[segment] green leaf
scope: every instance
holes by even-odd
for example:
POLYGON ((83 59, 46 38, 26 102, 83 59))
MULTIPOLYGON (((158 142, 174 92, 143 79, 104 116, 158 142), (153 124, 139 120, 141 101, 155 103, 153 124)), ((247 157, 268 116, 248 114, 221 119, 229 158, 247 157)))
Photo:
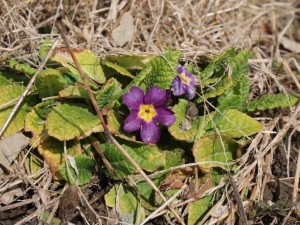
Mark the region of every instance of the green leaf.
POLYGON ((33 136, 30 141, 30 145, 34 145, 34 147, 38 146, 42 140, 41 137, 42 139, 43 134, 45 121, 49 112, 51 111, 51 107, 55 104, 52 100, 48 100, 38 104, 34 106, 32 110, 26 115, 25 122, 25 131, 34 133, 33 134, 33 136))
POLYGON ((121 66, 112 62, 107 62, 109 61, 105 62, 105 65, 110 68, 114 70, 120 74, 131 78, 135 78, 134 77, 128 70, 121 66))
POLYGON ((0 73, 1 81, 0 86, 5 86, 9 84, 16 84, 20 85, 21 84, 26 85, 28 82, 28 77, 25 75, 21 73, 19 73, 13 70, 9 70, 5 68, 0 68, 0 73))
POLYGON ((152 60, 155 56, 156 55, 146 54, 144 54, 139 55, 110 55, 105 58, 112 62, 117 64, 122 67, 127 69, 128 70, 141 70, 144 68, 145 64, 152 60))
MULTIPOLYGON (((30 108, 26 102, 23 102, 17 111, 13 118, 9 124, 2 137, 6 137, 19 131, 23 129, 24 127, 24 123, 26 115, 30 109, 30 108)), ((21 96, 24 91, 25 90, 23 86, 17 85, 8 85, 6 86, 0 86, 0 106, 13 100, 21 96)), ((11 112, 16 102, 13 103, 1 109, 0 110, 0 127, 2 127, 7 120, 9 115, 11 112)))
POLYGON ((147 67, 141 71, 130 83, 131 84, 127 85, 123 92, 124 93, 125 93, 129 92, 130 88, 134 86, 137 86, 144 90, 145 88, 142 87, 142 83, 145 78, 152 72, 152 67, 147 67))
POLYGON ((41 60, 44 60, 45 59, 47 55, 49 50, 51 49, 52 45, 53 44, 51 40, 44 40, 43 42, 42 40, 39 51, 39 56, 41 60))
MULTIPOLYGON (((51 137, 41 143, 38 148, 39 153, 43 156, 44 159, 47 163, 53 176, 54 176, 59 179, 57 172, 59 168, 59 166, 63 163, 64 159, 64 143, 54 138, 51 138, 51 137)), ((80 154, 81 154, 81 147, 78 141, 76 140, 74 141, 69 141, 65 144, 67 144, 67 150, 68 154, 74 156, 80 154)))
POLYGON ((74 105, 66 104, 59 104, 55 107, 54 107, 47 118, 45 127, 49 135, 56 138, 61 141, 74 139, 75 138, 85 137, 89 136, 93 132, 98 132, 102 131, 102 126, 100 125, 100 121, 98 117, 90 112, 86 108, 74 105))
POLYGON ((236 54, 235 49, 231 48, 223 51, 220 55, 213 59, 213 61, 209 63, 209 65, 202 71, 201 75, 201 79, 204 83, 206 79, 207 79, 217 75, 219 78, 222 74, 223 75, 225 69, 225 65, 232 59, 234 58, 236 54))
POLYGON ((109 108, 110 109, 114 107, 117 101, 120 97, 122 93, 122 85, 115 79, 113 78, 109 79, 109 80, 106 85, 102 87, 102 88, 97 94, 95 98, 96 98, 97 104, 101 109, 105 108, 109 108))
MULTIPOLYGON (((87 76, 100 83, 104 83, 106 79, 102 69, 99 61, 95 55, 89 50, 85 49, 87 50, 78 50, 74 52, 77 59, 83 71, 87 76)), ((71 56, 70 55, 66 50, 62 50, 57 51, 54 56, 51 60, 61 63, 64 67, 68 68, 73 74, 77 75, 77 81, 81 80, 80 75, 71 56)))
POLYGON ((239 146, 238 144, 227 137, 223 136, 213 135, 211 136, 207 136, 195 141, 193 148, 193 154, 195 158, 195 162, 207 162, 207 164, 200 165, 200 168, 206 171, 214 167, 219 167, 227 170, 231 168, 223 163, 232 163, 232 161, 236 156, 236 152, 239 146))
POLYGON ((173 107, 172 111, 175 113, 176 120, 174 124, 172 126, 168 127, 168 129, 172 136, 179 140, 187 141, 188 142, 192 142, 205 134, 205 127, 209 120, 209 115, 204 115, 206 116, 199 117, 194 120, 189 120, 186 116, 187 108, 189 103, 188 101, 183 99, 179 99, 179 103, 173 107))
POLYGON ((68 160, 68 166, 70 174, 69 174, 66 166, 66 162, 60 165, 59 170, 60 175, 62 176, 64 180, 68 182, 70 184, 74 184, 77 179, 79 185, 83 185, 88 183, 92 177, 92 172, 95 166, 95 164, 92 158, 85 155, 78 155, 74 157, 74 159, 76 163, 76 167, 78 172, 78 176, 74 169, 68 160))
POLYGON ((210 203, 213 197, 213 195, 211 194, 209 195, 204 197, 190 204, 188 214, 188 225, 195 225, 199 224, 199 223, 205 214, 210 208, 210 203))
POLYGON ((80 98, 89 99, 89 96, 83 84, 79 83, 75 83, 75 85, 70 85, 68 86, 64 89, 60 91, 59 92, 59 96, 63 98, 80 98))
POLYGON ((115 208, 116 204, 116 190, 118 186, 116 185, 112 187, 107 194, 104 195, 104 198, 106 206, 113 208, 115 208))
POLYGON ((24 63, 20 63, 15 60, 11 59, 12 60, 8 60, 8 66, 12 68, 28 75, 31 76, 35 73, 36 70, 33 68, 24 63))
POLYGON ((278 108, 284 108, 293 106, 299 102, 299 99, 293 95, 291 94, 279 93, 281 94, 267 94, 257 99, 250 102, 247 106, 247 111, 251 111, 264 110, 278 108))
POLYGON ((231 109, 244 110, 246 101, 248 99, 250 90, 250 83, 246 74, 247 66, 248 59, 249 59, 251 55, 248 51, 242 51, 238 54, 232 59, 229 62, 230 68, 231 66, 232 74, 233 84, 231 88, 227 90, 221 95, 218 98, 218 104, 219 102, 218 108, 221 112, 227 109, 231 109))
POLYGON ((151 71, 145 79, 144 81, 147 87, 149 88, 155 85, 159 87, 161 89, 169 89, 171 85, 173 80, 177 75, 176 69, 177 69, 179 59, 181 55, 181 51, 173 51, 169 49, 164 55, 164 57, 160 56, 159 56, 155 58, 146 65, 146 67, 151 67, 152 69, 151 71))
MULTIPOLYGON (((151 172, 161 167, 165 167, 165 159, 162 151, 158 149, 156 145, 150 145, 136 142, 124 141, 122 141, 126 143, 122 145, 132 158, 138 163, 141 168, 151 172)), ((118 173, 121 178, 125 178, 129 175, 134 173, 136 171, 132 164, 129 162, 117 148, 116 146, 111 143, 106 143, 101 145, 102 148, 106 157, 113 167, 118 173)), ((118 179, 109 173, 108 174, 112 179, 118 179)))
POLYGON ((64 78, 60 73, 59 71, 54 69, 48 68, 48 69, 41 71, 37 77, 35 82, 35 86, 36 90, 40 97, 41 98, 58 95, 59 91, 63 90, 67 85, 68 85, 66 80, 64 78))
POLYGON ((213 89, 207 90, 204 94, 204 99, 201 97, 197 103, 198 103, 202 102, 205 98, 206 101, 209 98, 213 98, 218 96, 222 94, 227 90, 233 85, 232 78, 230 77, 225 77, 215 84, 216 85, 211 88, 213 89))
POLYGON ((262 129, 262 125, 257 121, 251 117, 246 114, 245 114, 234 109, 229 109, 231 110, 226 110, 216 123, 217 128, 219 133, 225 134, 235 138, 241 138, 239 137, 249 136, 261 131, 262 129))
POLYGON ((165 169, 169 169, 167 168, 178 166, 184 164, 185 160, 184 159, 184 150, 180 149, 176 149, 169 151, 165 151, 165 156, 166 164, 165 169))

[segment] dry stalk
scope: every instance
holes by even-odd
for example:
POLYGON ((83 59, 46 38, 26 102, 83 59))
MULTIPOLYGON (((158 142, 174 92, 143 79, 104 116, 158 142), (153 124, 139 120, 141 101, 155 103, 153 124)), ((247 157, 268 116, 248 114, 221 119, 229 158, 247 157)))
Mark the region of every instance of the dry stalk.
MULTIPOLYGON (((67 47, 68 51, 72 58, 75 64, 77 69, 79 72, 85 88, 87 91, 92 104, 100 120, 104 130, 104 132, 106 136, 118 149, 128 160, 137 170, 145 179, 154 190, 162 199, 165 202, 167 202, 167 199, 153 182, 140 167, 132 158, 127 152, 110 133, 108 128, 104 120, 102 113, 99 108, 96 102, 95 98, 90 89, 90 88, 87 83, 85 78, 84 73, 75 55, 71 49, 71 47, 60 22, 57 22, 56 25, 57 28, 61 34, 64 41, 67 47)), ((175 209, 168 205, 168 207, 174 214, 177 220, 183 225, 185 225, 184 221, 183 220, 176 211, 175 209)))

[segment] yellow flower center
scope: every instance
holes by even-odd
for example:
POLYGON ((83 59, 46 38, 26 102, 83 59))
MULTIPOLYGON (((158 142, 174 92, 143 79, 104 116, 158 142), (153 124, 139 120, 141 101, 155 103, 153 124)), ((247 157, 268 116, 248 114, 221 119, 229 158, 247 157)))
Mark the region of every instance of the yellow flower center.
POLYGON ((190 81, 190 78, 187 77, 184 72, 180 74, 181 79, 185 84, 189 85, 190 81))
POLYGON ((146 105, 142 105, 144 104, 140 105, 138 116, 147 122, 150 122, 154 116, 155 117, 157 115, 156 111, 153 105, 152 104, 146 105))

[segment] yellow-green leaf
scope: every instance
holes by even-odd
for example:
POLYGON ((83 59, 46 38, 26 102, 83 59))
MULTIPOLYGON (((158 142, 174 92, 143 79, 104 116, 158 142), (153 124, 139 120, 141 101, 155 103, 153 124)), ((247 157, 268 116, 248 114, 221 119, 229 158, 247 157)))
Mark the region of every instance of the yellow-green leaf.
POLYGON ((82 83, 75 83, 75 85, 70 85, 68 86, 64 89, 60 91, 59 92, 59 96, 63 98, 80 98, 89 99, 89 96, 82 83))
POLYGON ((66 104, 59 104, 51 110, 46 121, 46 129, 49 135, 56 138, 61 141, 66 140, 70 140, 75 138, 79 138, 89 136, 93 132, 99 132, 103 130, 98 117, 90 112, 89 112, 87 108, 82 107, 74 105, 66 104))
POLYGON ((51 106, 55 103, 53 101, 49 100, 35 105, 33 108, 26 116, 25 121, 25 131, 34 133, 33 134, 33 136, 30 141, 30 145, 34 146, 35 147, 39 145, 42 140, 43 133, 44 129, 45 121, 48 114, 51 110, 51 106))
POLYGON ((121 83, 119 83, 116 79, 112 78, 110 78, 106 85, 102 87, 100 91, 96 94, 96 98, 95 96, 98 105, 101 109, 106 108, 113 108, 120 97, 122 93, 121 83))
POLYGON ((196 162, 201 162, 206 164, 200 165, 201 169, 206 171, 213 167, 218 167, 222 168, 226 170, 230 169, 229 165, 233 162, 232 160, 236 158, 236 152, 239 146, 236 142, 224 136, 214 135, 208 136, 195 141, 193 148, 193 153, 196 162))
MULTIPOLYGON (((19 108, 19 109, 11 121, 4 133, 3 137, 6 137, 19 131, 23 129, 24 127, 24 123, 26 115, 30 109, 30 108, 25 101, 19 108)), ((19 97, 24 91, 24 87, 23 87, 19 85, 8 85, 6 86, 0 86, 0 106, 13 100, 19 97)), ((14 104, 11 104, 6 107, 0 109, 0 127, 2 127, 6 121, 13 108, 14 104)))
POLYGON ((269 109, 280 108, 284 108, 293 106, 299 102, 299 99, 293 95, 289 94, 281 93, 279 94, 267 94, 257 99, 250 102, 247 106, 247 111, 265 110, 269 109))
MULTIPOLYGON (((64 159, 64 143, 54 138, 49 137, 46 141, 45 141, 38 147, 39 153, 43 156, 44 160, 48 163, 50 170, 53 176, 57 176, 58 174, 57 173, 59 166, 63 163, 64 159)), ((80 154, 81 154, 81 148, 79 143, 76 139, 75 141, 71 141, 67 142, 67 153, 70 155, 74 156, 80 154)))
POLYGON ((211 201, 213 196, 212 194, 209 195, 204 197, 190 204, 188 214, 188 225, 195 225, 199 224, 199 223, 205 214, 209 209, 211 207, 210 204, 211 201))
POLYGON ((112 62, 105 62, 105 65, 110 68, 114 70, 120 74, 126 76, 131 77, 129 78, 134 78, 134 76, 125 68, 119 65, 112 62))
POLYGON ((244 113, 240 112, 237 110, 233 109, 229 109, 224 112, 218 120, 216 124, 218 129, 218 132, 224 134, 228 135, 232 137, 236 138, 253 135, 254 134, 260 132, 262 129, 262 125, 257 121, 253 118, 244 113))
MULTIPOLYGON (((76 57, 83 71, 87 76, 100 83, 104 83, 106 79, 102 69, 99 61, 95 55, 89 50, 85 49, 87 50, 80 50, 74 51, 76 57)), ((66 50, 61 49, 61 50, 56 51, 54 56, 50 59, 52 60, 60 63, 65 67, 69 69, 72 73, 78 76, 78 80, 80 80, 80 75, 71 56, 70 55, 66 50)))
POLYGON ((35 87, 37 92, 41 98, 58 95, 58 92, 62 90, 68 85, 67 82, 58 70, 53 69, 49 68, 40 72, 36 79, 35 83, 35 87))
POLYGON ((121 66, 122 67, 127 69, 128 70, 141 70, 144 68, 145 64, 152 60, 154 57, 155 59, 155 55, 147 54, 143 54, 139 55, 111 55, 106 57, 108 60, 121 66))

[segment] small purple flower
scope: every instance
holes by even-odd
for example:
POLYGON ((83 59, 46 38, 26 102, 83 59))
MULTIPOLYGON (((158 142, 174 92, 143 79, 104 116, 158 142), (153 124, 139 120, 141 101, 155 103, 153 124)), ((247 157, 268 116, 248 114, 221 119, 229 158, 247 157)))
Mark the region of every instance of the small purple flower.
POLYGON ((176 119, 173 112, 169 109, 164 106, 168 99, 169 93, 165 90, 161 90, 155 86, 151 87, 145 95, 143 91, 138 87, 135 86, 130 89, 130 92, 123 95, 122 97, 124 102, 131 110, 130 115, 125 119, 124 124, 124 130, 128 132, 136 131, 140 129, 140 135, 143 142, 150 143, 158 143, 160 136, 160 130, 157 124, 158 122, 166 126, 170 126, 174 123, 176 119))
POLYGON ((188 99, 191 100, 195 95, 196 94, 195 89, 195 79, 192 74, 187 71, 186 69, 181 66, 178 66, 177 70, 178 74, 172 83, 172 86, 171 90, 172 90, 174 95, 177 96, 184 95, 182 94, 188 93, 188 99))

